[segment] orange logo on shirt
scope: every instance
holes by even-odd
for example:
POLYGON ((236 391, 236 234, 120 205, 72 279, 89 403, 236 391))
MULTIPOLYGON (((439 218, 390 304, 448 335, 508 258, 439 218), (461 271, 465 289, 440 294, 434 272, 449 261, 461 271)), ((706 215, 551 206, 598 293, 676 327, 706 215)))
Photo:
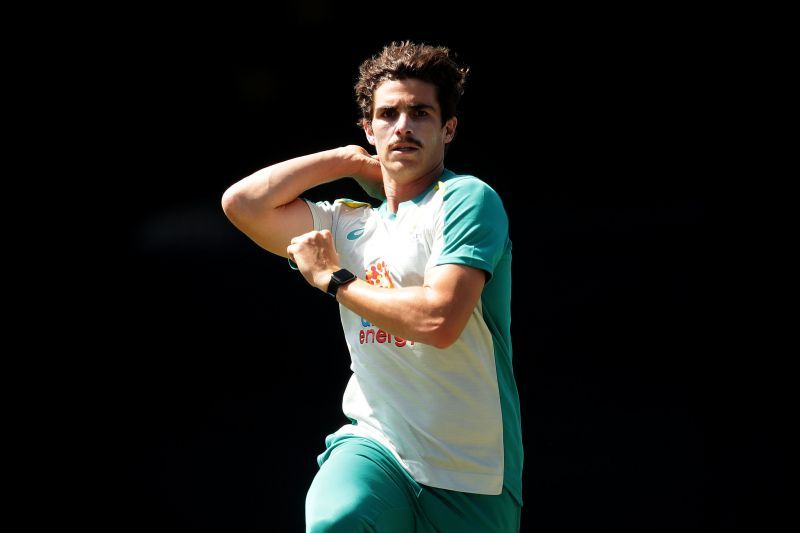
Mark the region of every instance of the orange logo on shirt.
MULTIPOLYGON (((360 318, 362 328, 359 332, 359 344, 389 344, 393 343, 398 347, 403 347, 408 345, 413 346, 416 342, 394 335, 382 329, 371 328, 372 324, 362 317, 360 318)), ((384 288, 394 288, 388 268, 383 260, 370 265, 366 270, 366 275, 365 280, 372 285, 384 288)))
POLYGON ((388 268, 385 263, 385 261, 380 261, 372 264, 366 271, 366 276, 365 280, 372 285, 385 288, 394 288, 393 282, 392 282, 388 268))

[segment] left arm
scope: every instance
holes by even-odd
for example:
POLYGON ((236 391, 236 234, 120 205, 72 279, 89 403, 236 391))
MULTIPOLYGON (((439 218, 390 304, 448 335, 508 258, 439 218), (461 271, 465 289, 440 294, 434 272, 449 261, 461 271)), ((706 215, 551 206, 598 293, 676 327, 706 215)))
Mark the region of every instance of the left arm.
POLYGON ((485 273, 481 270, 464 265, 446 264, 431 268, 426 272, 422 286, 389 289, 373 286, 362 280, 358 279, 340 288, 337 293, 337 300, 351 310, 384 330, 408 339, 443 348, 450 346, 459 338, 480 297, 485 281, 485 273))
MULTIPOLYGON (((359 279, 340 287, 337 293, 337 300, 346 307, 386 331, 403 338, 442 348, 448 347, 459 338, 481 295, 487 277, 483 270, 463 265, 445 264, 428 269, 422 286, 389 289, 373 286, 359 279)), ((325 292, 332 273, 339 269, 339 257, 335 250, 330 231, 310 232, 294 238, 287 250, 288 256, 295 261, 301 273, 311 285, 325 292)))

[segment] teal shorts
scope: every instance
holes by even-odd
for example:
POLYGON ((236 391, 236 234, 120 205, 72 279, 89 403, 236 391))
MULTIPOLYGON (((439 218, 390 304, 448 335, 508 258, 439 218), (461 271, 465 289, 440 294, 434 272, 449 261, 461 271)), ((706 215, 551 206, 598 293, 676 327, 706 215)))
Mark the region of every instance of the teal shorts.
POLYGON ((378 532, 382 533, 403 532, 482 532, 519 532, 521 508, 505 488, 500 495, 482 495, 429 487, 416 482, 385 447, 371 439, 353 435, 329 435, 326 439, 326 451, 317 458, 320 468, 308 491, 305 508, 307 532, 378 532))

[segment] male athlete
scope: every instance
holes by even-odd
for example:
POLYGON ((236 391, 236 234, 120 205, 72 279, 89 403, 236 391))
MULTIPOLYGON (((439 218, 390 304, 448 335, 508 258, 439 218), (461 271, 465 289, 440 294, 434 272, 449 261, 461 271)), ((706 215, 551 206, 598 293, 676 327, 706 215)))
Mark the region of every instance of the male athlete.
POLYGON ((233 224, 266 250, 291 260, 310 285, 337 299, 353 372, 344 394, 343 409, 350 422, 326 438, 326 450, 318 458, 320 467, 306 497, 306 531, 407 531, 507 532, 519 530, 522 495, 521 482, 523 455, 518 395, 513 373, 510 331, 511 251, 507 217, 498 194, 479 178, 454 173, 444 167, 445 147, 453 140, 457 125, 456 109, 468 70, 454 62, 447 48, 406 42, 391 44, 361 65, 355 94, 362 113, 361 125, 376 156, 357 146, 340 147, 274 164, 235 183, 222 197, 223 209, 233 224), (349 200, 313 203, 299 197, 312 187, 346 177, 354 178, 371 194, 384 200, 379 208, 349 200))

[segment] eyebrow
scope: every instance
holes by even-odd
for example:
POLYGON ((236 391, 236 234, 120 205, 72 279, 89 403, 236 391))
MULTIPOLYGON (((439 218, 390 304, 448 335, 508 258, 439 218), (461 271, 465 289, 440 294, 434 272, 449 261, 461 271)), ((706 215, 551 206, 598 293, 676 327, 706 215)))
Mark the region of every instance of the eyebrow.
MULTIPOLYGON (((435 108, 431 105, 422 103, 412 103, 407 106, 414 110, 429 110, 435 112, 435 108)), ((383 106, 376 107, 376 111, 382 111, 389 110, 398 108, 396 107, 398 106, 387 105, 383 106)))

